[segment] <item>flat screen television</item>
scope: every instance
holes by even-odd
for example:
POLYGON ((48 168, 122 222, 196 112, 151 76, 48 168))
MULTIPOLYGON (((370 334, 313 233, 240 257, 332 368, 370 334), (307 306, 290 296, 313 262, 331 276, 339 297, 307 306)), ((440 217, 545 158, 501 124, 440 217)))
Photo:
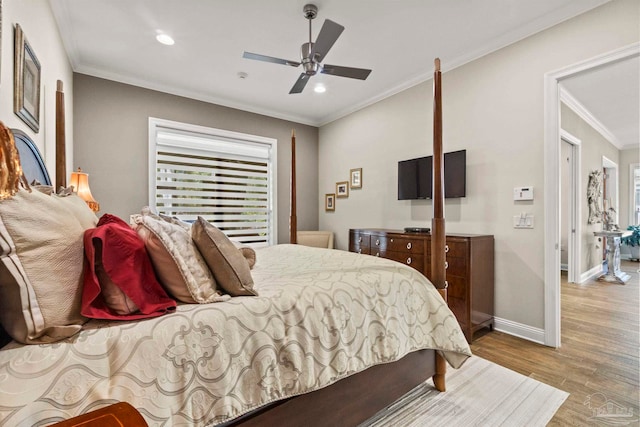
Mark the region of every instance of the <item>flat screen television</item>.
MULTIPOLYGON (((432 166, 433 160, 432 156, 428 156, 398 162, 398 200, 432 199, 432 166)), ((466 196, 466 150, 444 153, 444 194, 445 198, 460 198, 466 196)))

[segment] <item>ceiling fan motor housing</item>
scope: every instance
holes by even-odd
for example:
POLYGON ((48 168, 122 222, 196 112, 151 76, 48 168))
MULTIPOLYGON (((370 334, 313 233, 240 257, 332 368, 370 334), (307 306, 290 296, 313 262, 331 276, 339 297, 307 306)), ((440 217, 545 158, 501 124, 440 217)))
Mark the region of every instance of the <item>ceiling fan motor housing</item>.
POLYGON ((317 15, 318 9, 316 5, 312 4, 306 4, 303 9, 305 19, 314 19, 317 15))
POLYGON ((313 43, 304 43, 301 47, 301 62, 304 68, 305 74, 312 76, 316 74, 319 70, 319 63, 315 61, 311 57, 311 51, 313 47, 313 43))

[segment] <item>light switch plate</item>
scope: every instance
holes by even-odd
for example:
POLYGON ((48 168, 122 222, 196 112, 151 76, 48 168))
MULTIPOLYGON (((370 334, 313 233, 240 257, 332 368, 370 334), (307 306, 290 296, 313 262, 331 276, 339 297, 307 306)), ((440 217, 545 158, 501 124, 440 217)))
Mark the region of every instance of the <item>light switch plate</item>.
POLYGON ((522 214, 513 216, 513 227, 519 229, 534 229, 534 218, 533 214, 524 213, 522 214))

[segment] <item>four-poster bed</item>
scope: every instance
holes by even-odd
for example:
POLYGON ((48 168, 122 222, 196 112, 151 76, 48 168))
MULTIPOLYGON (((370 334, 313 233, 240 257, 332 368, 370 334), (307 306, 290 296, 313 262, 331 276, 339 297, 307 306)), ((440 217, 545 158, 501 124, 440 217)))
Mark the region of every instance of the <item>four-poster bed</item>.
MULTIPOLYGON (((445 360, 459 367, 471 353, 457 322, 436 291, 419 272, 395 262, 338 251, 289 245, 279 245, 257 251, 257 262, 252 273, 259 296, 239 297, 212 304, 179 304, 175 313, 138 322, 89 321, 81 332, 62 341, 29 347, 13 342, 0 350, 0 423, 21 425, 54 422, 122 401, 131 403, 149 422, 236 426, 297 425, 358 425, 432 376, 436 389, 444 391, 445 360), (235 349, 226 354, 222 347, 235 349)), ((444 220, 442 216, 442 190, 434 192, 434 252, 440 249, 442 257, 433 257, 436 289, 446 298, 444 275, 444 220)), ((441 187, 442 178, 440 130, 440 71, 437 59, 434 80, 434 184, 441 187)), ((291 243, 296 243, 295 187, 295 134, 292 134, 291 243)), ((0 227, 5 220, 0 205, 0 227)))
MULTIPOLYGON (((357 425, 392 403, 418 385, 432 378, 437 391, 445 392, 446 360, 435 350, 422 350, 411 354, 396 362, 376 366, 342 380, 324 389, 284 401, 276 403, 273 408, 245 421, 239 421, 237 425, 248 426, 281 425, 289 421, 291 425, 357 425), (385 384, 381 387, 372 387, 373 384, 385 384), (348 399, 352 396, 359 396, 359 399, 348 399)), ((431 263, 432 276, 431 281, 446 302, 447 296, 447 288, 445 263, 444 182, 442 134, 441 78, 440 60, 436 58, 433 87, 434 92, 433 109, 433 204, 431 263)), ((291 134, 291 192, 290 243, 295 244, 297 227, 296 204, 295 131, 291 134)))

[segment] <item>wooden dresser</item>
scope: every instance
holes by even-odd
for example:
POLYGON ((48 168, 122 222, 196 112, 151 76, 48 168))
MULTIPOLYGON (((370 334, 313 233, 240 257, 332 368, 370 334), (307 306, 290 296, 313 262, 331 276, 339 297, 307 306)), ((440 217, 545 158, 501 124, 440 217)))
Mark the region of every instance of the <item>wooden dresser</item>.
MULTIPOLYGON (((448 283, 448 305, 456 316, 466 338, 470 344, 475 331, 485 327, 493 328, 494 310, 494 239, 492 235, 446 234, 446 279, 448 283)), ((427 233, 406 233, 402 231, 381 229, 351 229, 349 237, 349 251, 391 259, 413 267, 429 278, 431 269, 430 261, 431 245, 431 235, 427 233)))

